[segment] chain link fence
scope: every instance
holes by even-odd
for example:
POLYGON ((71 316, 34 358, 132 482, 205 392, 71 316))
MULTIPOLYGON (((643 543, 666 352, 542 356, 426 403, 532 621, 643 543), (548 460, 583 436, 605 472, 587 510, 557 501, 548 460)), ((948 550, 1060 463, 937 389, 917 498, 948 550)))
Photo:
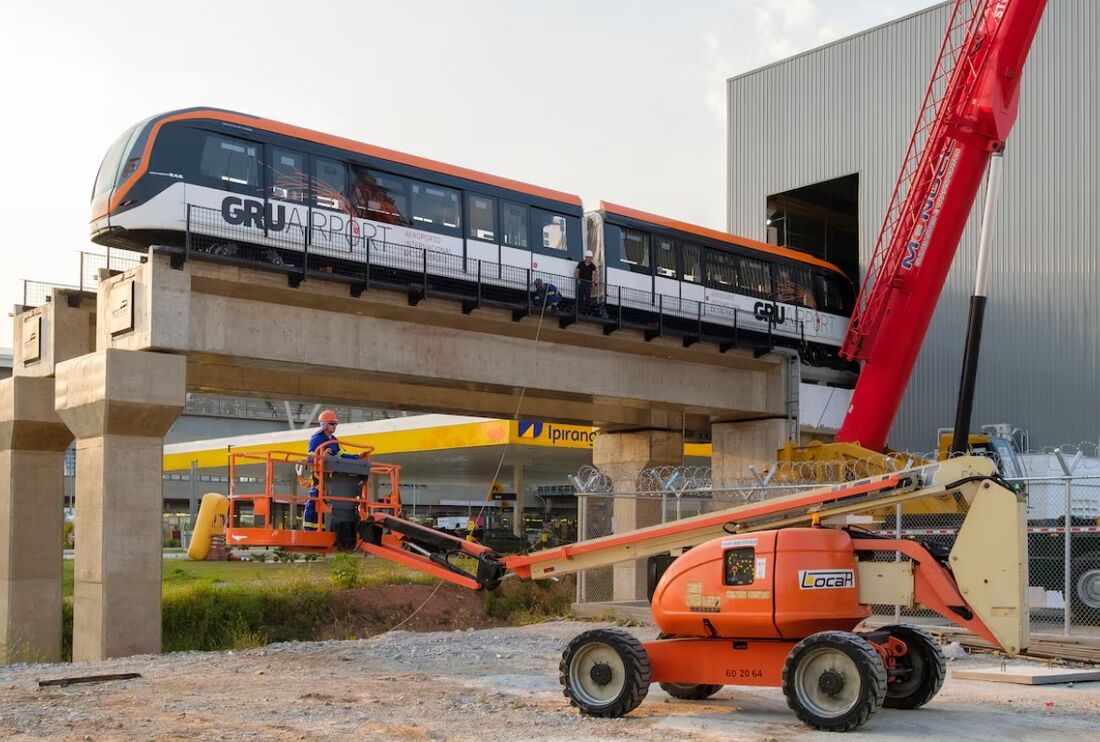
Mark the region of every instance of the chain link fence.
MULTIPOLYGON (((1010 450, 996 452, 998 467, 1009 483, 1027 493, 1027 539, 1029 558, 1028 604, 1034 632, 1100 636, 1100 453, 1096 444, 1088 443, 1021 453, 1010 450)), ((744 476, 714 488, 711 469, 705 466, 658 467, 641 471, 637 479, 635 492, 616 492, 611 479, 594 467, 583 467, 573 479, 578 492, 578 528, 581 541, 613 534, 616 511, 627 509, 643 523, 663 523, 880 473, 864 461, 828 461, 824 462, 781 462, 744 472, 744 476)), ((866 528, 885 536, 900 536, 950 548, 965 515, 959 513, 933 512, 931 506, 912 505, 876 513, 866 528)), ((589 570, 578 578, 578 602, 604 602, 616 600, 614 567, 589 570)), ((875 615, 935 625, 949 623, 930 610, 886 605, 873 606, 875 615)), ((935 457, 919 454, 894 454, 890 460, 899 471, 935 457)), ((646 575, 646 559, 633 564, 637 574, 646 575)), ((891 560, 905 558, 890 551, 876 557, 891 560)))
POLYGON ((96 292, 100 269, 106 269, 113 273, 126 271, 144 261, 144 256, 134 252, 107 248, 106 253, 96 253, 83 251, 79 252, 79 284, 73 285, 43 282, 23 279, 23 298, 22 305, 26 307, 40 307, 50 301, 53 288, 59 288, 69 291, 96 292))

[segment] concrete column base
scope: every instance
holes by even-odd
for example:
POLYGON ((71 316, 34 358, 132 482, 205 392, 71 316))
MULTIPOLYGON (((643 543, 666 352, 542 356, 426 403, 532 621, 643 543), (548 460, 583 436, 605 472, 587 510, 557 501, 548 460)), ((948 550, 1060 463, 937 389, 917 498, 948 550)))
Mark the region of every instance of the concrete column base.
POLYGON ((777 452, 787 440, 788 425, 785 419, 768 419, 746 422, 715 423, 711 428, 712 448, 712 481, 715 489, 735 486, 753 476, 748 467, 753 466, 760 472, 762 467, 776 461, 777 452))
POLYGON ((184 356, 108 349, 63 362, 57 366, 56 409, 77 438, 77 451, 73 661, 91 661, 143 653, 158 653, 161 648, 162 483, 163 437, 184 406, 186 385, 184 356))
POLYGON ((64 453, 73 436, 54 411, 54 382, 52 378, 15 377, 0 381, 0 663, 19 662, 54 662, 62 660, 62 554, 64 479, 64 453))
MULTIPOLYGON (((596 437, 593 447, 593 464, 613 480, 616 494, 636 493, 640 471, 651 467, 680 464, 683 454, 683 436, 680 432, 660 431, 643 431, 624 433, 602 433, 596 437)), ((612 524, 614 533, 621 533, 661 522, 661 505, 659 499, 639 499, 616 497, 613 502, 612 524)), ((644 559, 613 565, 613 601, 642 600, 646 598, 647 578, 644 559)))
POLYGON ((524 464, 513 464, 513 490, 515 493, 513 531, 513 535, 522 538, 526 538, 526 533, 523 520, 523 514, 525 506, 524 495, 524 464))

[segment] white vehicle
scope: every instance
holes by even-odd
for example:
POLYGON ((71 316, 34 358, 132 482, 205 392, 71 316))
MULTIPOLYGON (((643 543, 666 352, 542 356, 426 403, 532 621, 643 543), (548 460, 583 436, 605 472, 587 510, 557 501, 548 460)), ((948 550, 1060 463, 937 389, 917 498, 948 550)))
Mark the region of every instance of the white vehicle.
POLYGON ((465 312, 489 303, 513 307, 517 320, 532 309, 536 278, 554 285, 557 295, 550 310, 565 324, 581 319, 602 324, 606 333, 627 325, 644 330, 648 339, 667 334, 683 337, 686 344, 708 339, 725 348, 743 345, 769 350, 776 344, 798 349, 809 363, 851 371, 854 367, 837 356, 853 303, 852 284, 837 267, 810 255, 607 204, 585 218, 580 197, 243 114, 200 107, 155 116, 129 129, 110 147, 97 176, 92 196, 91 238, 99 244, 143 250, 153 244, 230 261, 258 264, 286 272, 292 285, 310 275, 349 282, 354 295, 376 283, 409 291, 412 304, 431 293, 462 299, 465 312), (577 286, 576 270, 591 249, 599 272, 592 285, 577 286))

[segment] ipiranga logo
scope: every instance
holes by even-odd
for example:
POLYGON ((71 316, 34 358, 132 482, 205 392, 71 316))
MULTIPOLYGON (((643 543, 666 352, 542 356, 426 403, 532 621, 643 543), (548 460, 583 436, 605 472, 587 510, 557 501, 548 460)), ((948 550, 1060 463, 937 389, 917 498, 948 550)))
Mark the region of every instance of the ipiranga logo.
POLYGON ((854 587, 854 570, 799 570, 799 589, 817 589, 850 588, 854 587))

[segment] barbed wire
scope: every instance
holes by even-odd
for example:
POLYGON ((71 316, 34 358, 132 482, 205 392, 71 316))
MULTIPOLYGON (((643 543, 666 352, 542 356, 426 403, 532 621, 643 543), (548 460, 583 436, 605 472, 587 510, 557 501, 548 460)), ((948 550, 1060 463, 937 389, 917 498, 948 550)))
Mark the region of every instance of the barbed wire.
MULTIPOLYGON (((743 502, 786 494, 813 487, 855 480, 881 474, 884 466, 901 470, 936 461, 936 453, 894 452, 874 460, 842 459, 811 461, 779 461, 716 478, 712 467, 703 465, 650 467, 641 471, 632 486, 617 491, 613 479, 595 466, 585 465, 579 469, 574 482, 579 495, 626 496, 635 498, 675 496, 743 502)), ((1066 477, 1065 463, 1072 477, 1100 476, 1100 445, 1090 441, 1049 447, 1014 454, 1011 461, 1002 466, 1002 475, 1009 479, 1053 479, 1066 477)))

